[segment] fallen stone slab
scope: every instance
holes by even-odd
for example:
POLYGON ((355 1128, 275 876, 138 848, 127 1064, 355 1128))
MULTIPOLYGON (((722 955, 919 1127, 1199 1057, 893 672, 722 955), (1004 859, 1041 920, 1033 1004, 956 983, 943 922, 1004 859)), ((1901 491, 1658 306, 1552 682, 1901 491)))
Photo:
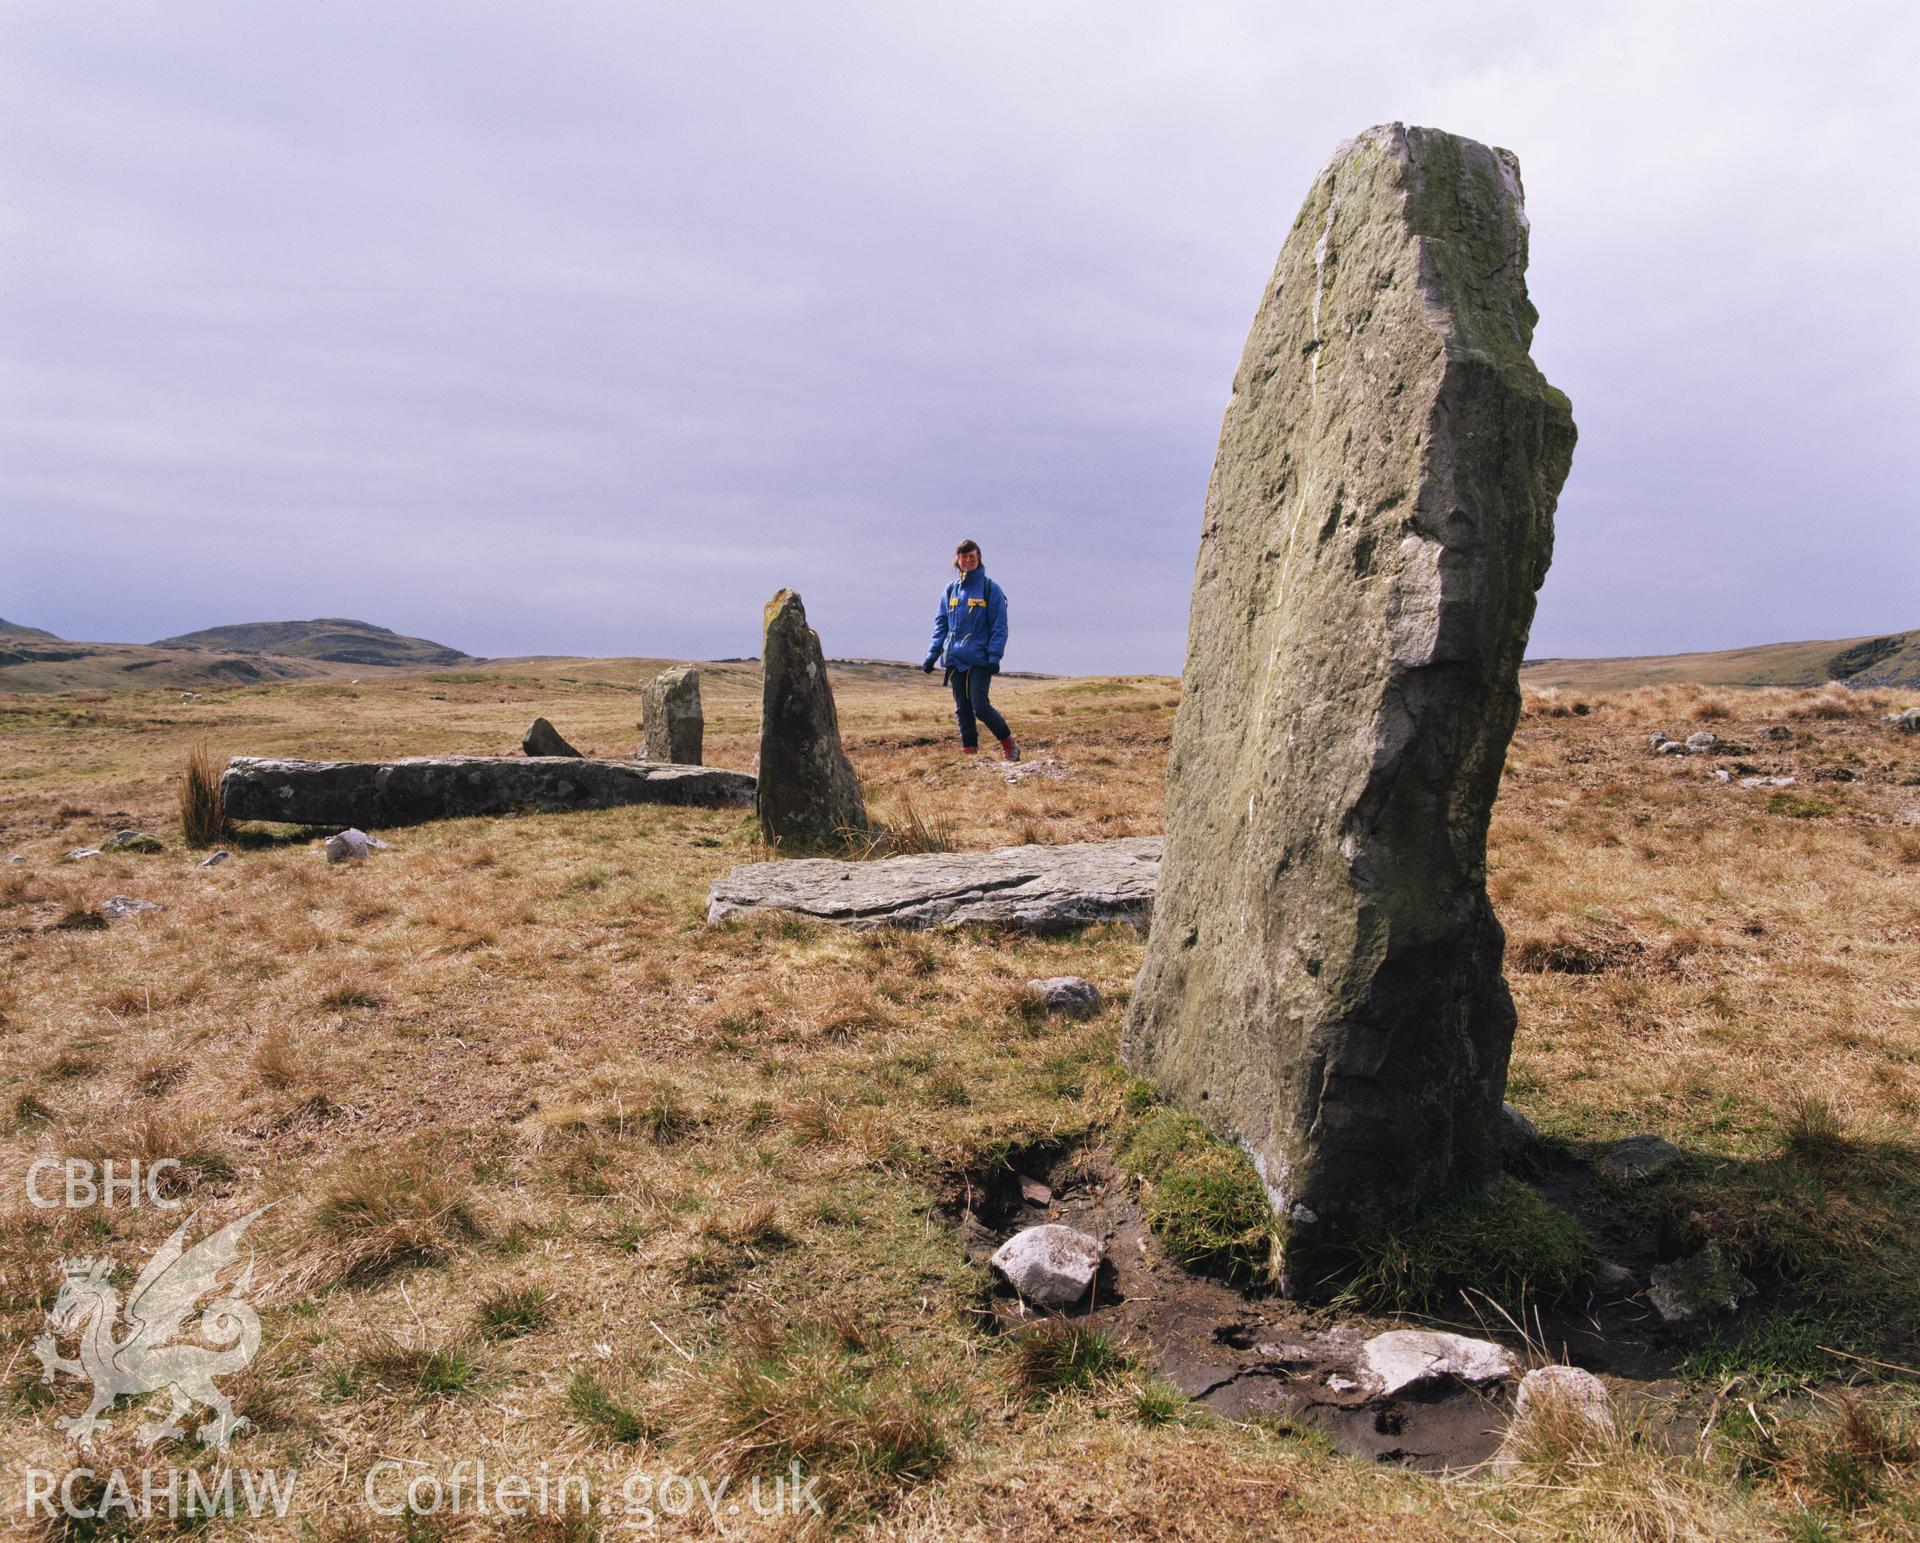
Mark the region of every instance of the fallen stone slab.
POLYGON ((712 807, 747 805, 754 799, 753 776, 714 768, 584 758, 456 756, 369 762, 234 758, 221 778, 221 792, 230 818, 379 829, 440 819, 496 814, 517 809, 556 812, 648 804, 712 807))
POLYGON ((1454 1379, 1471 1385, 1491 1382, 1516 1374, 1519 1365, 1511 1353, 1497 1344, 1441 1331, 1394 1330, 1373 1337, 1363 1346, 1360 1370, 1362 1382, 1371 1396, 1386 1397, 1441 1379, 1454 1379))
POLYGON ((920 928, 978 923, 1010 925, 1028 931, 1043 931, 1114 920, 1142 923, 1149 917, 1159 874, 1160 838, 1129 838, 1104 842, 1010 847, 985 852, 918 854, 870 862, 794 859, 736 866, 710 887, 708 922, 755 910, 790 911, 857 928, 888 926, 920 928))
POLYGON ((1098 1238, 1061 1224, 1047 1224, 1019 1231, 994 1253, 989 1264, 1008 1279, 1024 1301, 1043 1308, 1068 1308, 1082 1300, 1092 1286, 1104 1256, 1104 1246, 1098 1238))

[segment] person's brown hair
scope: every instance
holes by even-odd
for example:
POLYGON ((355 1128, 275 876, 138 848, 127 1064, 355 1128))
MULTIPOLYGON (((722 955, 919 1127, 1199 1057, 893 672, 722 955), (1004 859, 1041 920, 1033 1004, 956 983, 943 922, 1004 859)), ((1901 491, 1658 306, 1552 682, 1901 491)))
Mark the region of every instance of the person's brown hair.
POLYGON ((970 551, 980 558, 980 566, 984 569, 984 557, 977 542, 970 539, 964 539, 958 544, 955 550, 955 568, 959 567, 958 559, 962 555, 970 551))

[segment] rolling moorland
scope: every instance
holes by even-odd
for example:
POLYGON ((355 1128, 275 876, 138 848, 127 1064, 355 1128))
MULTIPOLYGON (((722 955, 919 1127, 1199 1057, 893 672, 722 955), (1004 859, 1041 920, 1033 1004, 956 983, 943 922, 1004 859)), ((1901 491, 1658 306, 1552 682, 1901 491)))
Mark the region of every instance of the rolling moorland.
POLYGON ((471 657, 447 646, 347 618, 322 618, 309 621, 246 623, 209 628, 147 644, 71 642, 49 632, 0 619, 0 692, 44 692, 161 687, 183 690, 209 690, 274 681, 334 677, 345 680, 370 669, 442 668, 471 662, 471 657))
MULTIPOLYGON (((905 1537, 1827 1538, 1920 1536, 1920 1254, 1912 1234, 1920 1171, 1911 1113, 1920 1094, 1920 741, 1881 723, 1909 695, 1844 689, 1529 691, 1492 825, 1489 873, 1521 1019, 1509 1094, 1543 1132, 1495 1196, 1382 1245, 1317 1307, 1273 1300, 1235 1162, 1116 1067, 1114 1047, 1143 940, 1125 925, 1042 938, 971 932, 857 934, 779 916, 708 926, 706 886, 730 864, 763 858, 748 812, 646 808, 449 822, 395 831, 368 862, 328 865, 311 831, 246 827, 217 868, 182 843, 177 797, 188 752, 353 756, 509 750, 541 713, 590 754, 631 754, 640 691, 660 662, 575 660, 266 684, 205 694, 86 691, 0 698, 0 938, 0 1172, 0 1464, 8 1474, 75 1461, 52 1421, 84 1404, 81 1384, 44 1385, 32 1354, 64 1257, 103 1253, 136 1267, 181 1214, 149 1208, 38 1210, 19 1181, 36 1156, 179 1158, 172 1188, 212 1226, 272 1203, 250 1234, 264 1346, 225 1386, 252 1423, 227 1460, 301 1473, 289 1520, 228 1528, 338 1539, 371 1535, 362 1485, 376 1462, 590 1474, 597 1495, 633 1471, 818 1476, 826 1527, 905 1537), (1316 1368, 1272 1366, 1255 1384, 1303 1405, 1193 1401, 1189 1367, 1239 1340, 1440 1321, 1605 1372, 1619 1411, 1611 1428, 1536 1424, 1499 1465, 1485 1463, 1509 1417, 1501 1394, 1460 1393, 1386 1419, 1323 1391, 1316 1368), (1105 1207, 1129 1245, 1120 1287, 1068 1322, 1028 1322, 983 1268, 981 1236, 1006 1230, 1023 1176, 1049 1185, 1056 1213, 1105 1207), (1605 1257, 1633 1272, 1710 1238, 1757 1289, 1724 1321, 1665 1329, 1630 1288, 1596 1292, 1590 1267, 1605 1257), (1609 1142, 1646 1130, 1679 1144, 1682 1163, 1636 1186, 1594 1172, 1609 1142), (1096 981, 1106 1005, 1086 1021, 1035 1013, 1022 983, 1068 973, 1096 981), (1710 728, 1730 747, 1716 756, 1652 756, 1647 736, 1710 728), (68 862, 123 828, 156 840, 68 862), (164 909, 107 921, 114 894, 164 909)), ((871 806, 906 848, 1084 840, 1156 832, 1177 682, 1159 678, 1006 681, 1003 704, 1029 750, 1023 771, 955 755, 944 694, 913 670, 836 668, 841 725, 871 806)), ((758 671, 741 663, 704 667, 709 764, 753 767, 758 671)), ((192 1444, 143 1453, 125 1404, 90 1467, 220 1463, 192 1444)), ((576 1516, 520 1525, 519 1537, 626 1536, 618 1523, 576 1516)), ((676 1535, 780 1533, 793 1523, 692 1516, 676 1535)), ((500 1536, 501 1518, 438 1516, 410 1536, 500 1536)))

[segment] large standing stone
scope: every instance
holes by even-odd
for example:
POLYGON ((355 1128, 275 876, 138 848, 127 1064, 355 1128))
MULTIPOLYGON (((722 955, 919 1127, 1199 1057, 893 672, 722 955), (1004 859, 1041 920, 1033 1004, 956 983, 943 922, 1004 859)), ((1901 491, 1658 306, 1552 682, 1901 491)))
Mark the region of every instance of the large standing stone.
POLYGON ((1551 546, 1551 516, 1576 439, 1567 398, 1546 383, 1527 353, 1536 315, 1524 287, 1528 233, 1516 158, 1448 133, 1393 124, 1373 128, 1340 148, 1316 180, 1285 244, 1239 365, 1208 493, 1170 766, 1160 894, 1123 1044, 1128 1061, 1250 1151, 1298 1252, 1368 1230, 1497 1169, 1514 1009, 1500 970, 1504 939, 1483 887, 1486 827, 1520 700, 1516 675, 1551 546))
POLYGON ((844 830, 864 830, 869 825, 859 785, 841 744, 836 713, 819 637, 808 625, 800 595, 783 588, 768 603, 764 612, 763 699, 756 806, 763 835, 772 842, 830 840, 844 830))
POLYGON ((693 765, 702 765, 704 723, 699 670, 683 664, 664 671, 645 687, 642 700, 643 740, 639 758, 651 762, 693 765))

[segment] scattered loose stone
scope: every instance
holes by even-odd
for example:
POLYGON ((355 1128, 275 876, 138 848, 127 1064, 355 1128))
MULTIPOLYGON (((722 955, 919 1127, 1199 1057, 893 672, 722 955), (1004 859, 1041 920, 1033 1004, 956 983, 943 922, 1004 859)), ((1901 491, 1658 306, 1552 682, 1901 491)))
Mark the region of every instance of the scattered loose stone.
POLYGON ((1768 728, 1765 732, 1765 737, 1772 740, 1790 740, 1793 736, 1793 730, 1785 725, 1775 725, 1768 728))
POLYGON ((664 671, 646 686, 642 696, 643 738, 639 758, 651 762, 694 765, 702 764, 704 723, 699 670, 684 664, 664 671))
POLYGON ((1234 382, 1208 492, 1168 774, 1164 875, 1122 1049, 1131 1066, 1248 1151, 1289 1224, 1291 1250, 1338 1243, 1492 1174, 1501 1159, 1501 1101, 1516 1015, 1501 969, 1502 935, 1484 888, 1487 823, 1521 702, 1516 675, 1552 547, 1552 514, 1575 447, 1571 407, 1528 357, 1536 313, 1525 290, 1528 228, 1513 155, 1440 131, 1388 123, 1344 144, 1315 179, 1265 292, 1234 382))
POLYGON ((864 831, 869 822, 857 779, 841 745, 836 711, 819 636, 809 627, 800 595, 783 588, 769 601, 764 611, 763 694, 756 807, 763 836, 770 841, 827 841, 847 831, 864 831))
POLYGON ((1094 1237, 1062 1224, 1048 1224, 1019 1231, 995 1252, 990 1262, 1028 1303, 1045 1308, 1067 1308, 1083 1299, 1092 1285, 1104 1256, 1104 1245, 1094 1237))
POLYGON ((1503 1102, 1501 1107, 1505 1125, 1504 1134, 1509 1144, 1518 1147, 1529 1147, 1538 1143, 1541 1138, 1537 1128, 1527 1115, 1511 1102, 1503 1102))
POLYGON ((371 851, 388 849, 388 844, 355 828, 351 828, 326 839, 324 850, 328 861, 334 863, 366 859, 371 851))
POLYGON ((1049 1186, 1038 1180, 1024 1174, 1018 1176, 1018 1184, 1023 1201, 1036 1206, 1045 1207, 1052 1203, 1052 1191, 1049 1186))
POLYGON ((545 716, 537 717, 523 735, 521 746, 523 754, 530 757, 558 757, 581 758, 581 753, 567 742, 545 716))
POLYGON ((1756 775, 1743 777, 1739 781, 1739 786, 1744 789, 1764 787, 1787 787, 1796 785, 1798 779, 1792 775, 1771 776, 1756 775))
POLYGON ((100 845, 102 851, 127 851, 143 853, 153 853, 163 850, 163 844, 155 836, 134 830, 121 830, 100 845))
POLYGON ((212 853, 196 866, 203 869, 216 867, 230 860, 232 854, 224 848, 212 853))
POLYGON ((863 863, 824 859, 791 859, 736 866, 710 887, 708 921, 713 924, 750 910, 790 911, 858 929, 886 926, 917 928, 983 923, 1042 933, 1105 921, 1145 922, 1153 904, 1161 853, 1160 838, 1128 838, 1107 842, 1011 847, 988 852, 915 854, 863 863))
POLYGON ((1892 716, 1891 721, 1900 732, 1911 734, 1920 732, 1920 707, 1913 707, 1892 716))
POLYGON ((1657 746, 1656 754, 1677 756, 1689 753, 1684 742, 1668 740, 1657 746))
POLYGON ((1618 1263, 1609 1261, 1601 1265, 1595 1276, 1595 1287, 1602 1291, 1619 1295, 1629 1295, 1638 1289, 1639 1281, 1633 1271, 1618 1263))
POLYGON ((1641 1179, 1655 1176, 1681 1161, 1684 1155, 1679 1148, 1658 1135, 1642 1133, 1627 1138, 1616 1144, 1602 1160, 1602 1167, 1610 1176, 1620 1179, 1641 1179))
POLYGON ((982 757, 972 763, 974 772, 996 775, 1009 784, 1017 784, 1031 779, 1060 780, 1072 775, 1069 767, 1053 758, 1024 759, 1016 764, 982 757))
POLYGON ((100 849, 83 847, 70 850, 65 855, 65 861, 78 861, 102 855, 100 849))
POLYGON ((1353 1379, 1334 1372, 1326 1378, 1325 1385, 1329 1390, 1338 1394, 1348 1394, 1360 1391, 1360 1384, 1353 1379))
POLYGON ((1546 1405, 1557 1405, 1573 1412, 1599 1428, 1610 1429, 1613 1423, 1610 1395, 1604 1383, 1590 1372, 1569 1366, 1554 1365, 1533 1369, 1521 1379, 1515 1402, 1515 1421, 1522 1420, 1546 1405))
POLYGON ((1483 1384, 1516 1374, 1519 1365, 1511 1353, 1497 1344, 1441 1331, 1395 1330, 1374 1337, 1364 1344, 1360 1369, 1363 1383, 1374 1397, 1388 1397, 1436 1380, 1450 1378, 1471 1384, 1483 1384))
POLYGON ((1732 773, 1725 767, 1715 767, 1711 773, 1711 779, 1719 783, 1729 783, 1732 779, 1732 773))
POLYGON ((1709 1243, 1681 1259, 1657 1266, 1651 1273, 1647 1297, 1666 1322, 1686 1322, 1734 1310, 1741 1300, 1757 1289, 1730 1264, 1716 1244, 1709 1243))
POLYGON ((1705 753, 1713 751, 1719 743, 1719 736, 1711 731, 1699 731, 1688 736, 1685 742, 1685 747, 1689 753, 1705 753))
POLYGON ((16 853, 7 855, 5 861, 10 864, 20 864, 26 861, 25 855, 16 853))
POLYGON ((1049 1012, 1060 1012, 1075 1018, 1090 1017, 1100 1009, 1101 995, 1097 987, 1091 982, 1079 977, 1054 977, 1027 981, 1024 989, 1029 999, 1042 1004, 1049 1012))
POLYGON ((117 895, 109 898, 100 908, 100 914, 112 921, 148 912, 158 912, 165 908, 157 904, 117 895))
POLYGON ((1670 736, 1661 731, 1656 731, 1649 737, 1649 749, 1657 754, 1663 747, 1674 742, 1670 736))

